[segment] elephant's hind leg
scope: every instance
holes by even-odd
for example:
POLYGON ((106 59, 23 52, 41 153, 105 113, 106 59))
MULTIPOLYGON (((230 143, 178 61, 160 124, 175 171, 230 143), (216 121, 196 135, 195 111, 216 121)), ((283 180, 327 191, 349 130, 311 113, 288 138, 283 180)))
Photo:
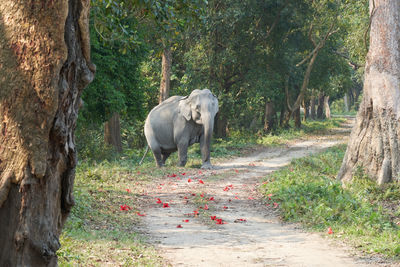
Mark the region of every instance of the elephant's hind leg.
POLYGON ((161 149, 159 145, 151 144, 149 145, 153 153, 157 166, 157 167, 161 167, 164 166, 161 154, 161 149))
POLYGON ((164 166, 165 164, 165 163, 168 157, 170 156, 171 152, 162 152, 162 162, 164 166))

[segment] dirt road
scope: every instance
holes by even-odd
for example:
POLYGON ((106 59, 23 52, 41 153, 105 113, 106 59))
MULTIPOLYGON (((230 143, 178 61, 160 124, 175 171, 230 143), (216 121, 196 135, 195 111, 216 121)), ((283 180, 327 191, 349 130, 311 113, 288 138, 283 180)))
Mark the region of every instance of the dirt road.
MULTIPOLYGON (((346 141, 352 120, 345 125, 333 131, 329 137, 316 137, 306 140, 297 140, 285 147, 264 149, 250 155, 223 162, 215 163, 216 170, 207 171, 201 170, 191 171, 187 173, 171 174, 166 178, 158 182, 157 186, 150 190, 145 198, 148 204, 143 224, 151 242, 159 248, 163 257, 173 266, 336 266, 371 266, 370 259, 361 258, 353 251, 324 236, 303 231, 296 225, 287 225, 281 223, 270 207, 266 207, 257 191, 259 181, 269 173, 289 164, 292 159, 302 157, 321 151, 326 148, 346 141)), ((375 261, 372 266, 378 266, 375 261)))

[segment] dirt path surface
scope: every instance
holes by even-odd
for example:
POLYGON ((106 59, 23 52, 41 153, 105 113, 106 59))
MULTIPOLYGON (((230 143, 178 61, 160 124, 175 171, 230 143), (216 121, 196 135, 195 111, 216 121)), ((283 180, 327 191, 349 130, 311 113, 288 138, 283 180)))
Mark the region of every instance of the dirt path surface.
MULTIPOLYGON (((143 198, 147 204, 146 217, 143 217, 143 224, 151 242, 159 248, 163 257, 173 266, 336 266, 372 266, 371 260, 359 257, 350 249, 337 244, 321 235, 305 232, 295 225, 283 225, 275 214, 272 202, 268 208, 257 191, 261 178, 274 171, 290 163, 292 159, 306 156, 323 150, 336 144, 346 142, 352 120, 342 127, 335 129, 329 137, 316 137, 306 140, 297 140, 284 147, 263 149, 252 154, 227 161, 215 163, 216 170, 191 170, 186 173, 170 174, 151 188, 143 198)), ((374 261, 373 267, 379 264, 374 261)))

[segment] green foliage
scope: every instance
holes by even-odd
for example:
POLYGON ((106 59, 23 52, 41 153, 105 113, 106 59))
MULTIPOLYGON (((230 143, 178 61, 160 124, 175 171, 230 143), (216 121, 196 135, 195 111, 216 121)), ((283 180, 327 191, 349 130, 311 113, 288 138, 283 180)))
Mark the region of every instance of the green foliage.
POLYGON ((365 251, 381 253, 393 257, 399 257, 400 229, 393 221, 388 211, 383 209, 384 203, 380 200, 400 200, 400 185, 392 185, 385 188, 379 188, 376 184, 362 176, 361 170, 353 183, 343 188, 340 182, 336 181, 335 177, 341 165, 345 150, 345 146, 339 146, 321 154, 293 161, 290 166, 267 177, 262 187, 262 191, 267 195, 272 194, 273 201, 279 202, 282 218, 289 221, 300 222, 306 226, 319 231, 325 231, 330 226, 334 232, 334 236, 344 238, 365 251))

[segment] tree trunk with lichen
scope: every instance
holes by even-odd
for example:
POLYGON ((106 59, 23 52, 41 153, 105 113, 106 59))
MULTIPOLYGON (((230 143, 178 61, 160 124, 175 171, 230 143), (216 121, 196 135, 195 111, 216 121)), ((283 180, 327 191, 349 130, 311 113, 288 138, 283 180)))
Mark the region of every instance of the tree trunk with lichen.
POLYGON ((76 152, 74 138, 74 130, 80 105, 80 96, 84 87, 93 80, 95 68, 90 62, 89 26, 88 21, 90 0, 46 1, 2 0, 0 4, 0 192, 0 266, 57 266, 56 252, 60 246, 58 236, 74 202, 72 194, 76 161, 76 152))
POLYGON ((366 62, 364 82, 364 92, 362 102, 356 118, 356 123, 351 134, 348 147, 340 170, 337 178, 345 182, 351 180, 355 170, 360 166, 369 176, 380 184, 400 179, 400 150, 399 146, 400 130, 400 55, 399 51, 400 43, 400 2, 396 0, 375 0, 373 4, 370 0, 371 27, 370 34, 370 46, 366 62))

